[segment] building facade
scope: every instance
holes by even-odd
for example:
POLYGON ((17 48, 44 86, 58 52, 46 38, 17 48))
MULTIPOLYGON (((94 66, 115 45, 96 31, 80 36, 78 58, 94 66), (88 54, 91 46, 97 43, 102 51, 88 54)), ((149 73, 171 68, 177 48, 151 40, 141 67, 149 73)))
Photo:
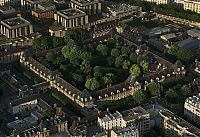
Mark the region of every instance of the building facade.
POLYGON ((184 106, 184 115, 191 120, 196 122, 196 123, 200 122, 200 104, 199 106, 200 100, 200 94, 199 94, 196 96, 190 97, 186 99, 184 106))
POLYGON ((56 9, 55 5, 49 2, 48 3, 46 2, 44 3, 42 3, 38 4, 38 7, 32 10, 32 14, 33 18, 34 18, 39 21, 43 22, 44 21, 53 21, 54 17, 54 12, 55 14, 56 9))
POLYGON ((168 4, 172 2, 172 0, 143 0, 149 2, 153 2, 157 4, 168 4))
POLYGON ((185 137, 199 137, 200 135, 200 129, 197 128, 190 124, 184 120, 182 118, 178 117, 171 112, 167 110, 162 110, 159 112, 160 118, 160 126, 163 130, 166 137, 182 136, 185 137))
POLYGON ((143 136, 149 132, 150 130, 150 114, 145 110, 141 107, 137 107, 132 109, 124 111, 120 113, 117 110, 115 114, 110 114, 106 115, 103 117, 102 118, 98 117, 98 122, 97 122, 99 126, 103 129, 107 131, 109 130, 113 130, 116 134, 118 133, 119 135, 124 131, 132 129, 137 129, 137 130, 132 130, 134 131, 133 135, 136 136, 143 136), (137 131, 138 129, 139 133, 138 135, 137 132, 137 131))
POLYGON ((20 3, 21 3, 21 7, 26 10, 31 11, 32 9, 36 9, 38 6, 38 4, 46 2, 49 2, 49 0, 21 0, 20 3))
POLYGON ((17 5, 19 1, 17 0, 0 0, 0 6, 7 5, 17 5))
POLYGON ((183 2, 184 8, 186 10, 190 10, 197 13, 200 13, 200 1, 196 0, 184 0, 184 4, 183 2))
POLYGON ((5 35, 8 38, 16 38, 22 36, 28 35, 33 33, 33 27, 30 22, 20 17, 14 17, 16 18, 12 18, 1 21, 0 30, 1 28, 1 34, 5 35))
POLYGON ((82 11, 77 9, 74 9, 70 8, 72 9, 67 9, 59 11, 57 11, 54 15, 54 20, 56 21, 66 28, 72 28, 76 27, 81 26, 88 23, 88 15, 86 15, 86 13, 82 11))
POLYGON ((71 8, 78 9, 83 11, 88 15, 98 14, 102 12, 102 4, 100 0, 71 0, 70 3, 71 8))
POLYGON ((102 118, 98 117, 98 124, 101 128, 105 130, 118 129, 126 127, 126 123, 123 118, 121 114, 117 111, 115 112, 117 113, 112 114, 108 114, 107 116, 107 114, 102 118))

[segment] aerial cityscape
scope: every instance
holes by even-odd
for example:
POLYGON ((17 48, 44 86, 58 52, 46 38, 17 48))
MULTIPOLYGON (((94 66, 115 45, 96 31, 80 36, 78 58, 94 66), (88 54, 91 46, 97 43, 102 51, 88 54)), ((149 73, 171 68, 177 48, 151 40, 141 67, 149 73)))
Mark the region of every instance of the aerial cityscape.
POLYGON ((0 137, 200 137, 200 0, 0 0, 0 137))

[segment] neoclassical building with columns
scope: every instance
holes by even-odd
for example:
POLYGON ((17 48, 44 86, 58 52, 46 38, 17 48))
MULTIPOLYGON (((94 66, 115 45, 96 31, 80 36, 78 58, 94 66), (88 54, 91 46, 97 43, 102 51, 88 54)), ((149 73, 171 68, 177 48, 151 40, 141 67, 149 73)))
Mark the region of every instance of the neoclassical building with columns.
POLYGON ((8 38, 16 38, 21 36, 25 36, 33 33, 33 27, 30 22, 21 17, 13 17, 15 18, 5 19, 7 20, 2 20, 1 23, 0 27, 1 31, 0 32, 8 38))

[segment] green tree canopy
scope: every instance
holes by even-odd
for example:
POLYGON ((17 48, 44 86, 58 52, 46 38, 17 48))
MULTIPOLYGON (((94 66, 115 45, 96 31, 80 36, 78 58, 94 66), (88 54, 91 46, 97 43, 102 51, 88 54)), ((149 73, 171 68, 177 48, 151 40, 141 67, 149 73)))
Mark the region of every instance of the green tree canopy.
POLYGON ((131 75, 135 76, 139 76, 141 73, 140 67, 136 64, 133 64, 130 69, 130 71, 131 75))
POLYGON ((145 73, 149 71, 149 65, 146 61, 142 60, 144 61, 140 62, 140 65, 142 68, 143 73, 145 73))
POLYGON ((92 55, 91 52, 85 51, 84 50, 81 54, 81 59, 83 60, 90 61, 92 59, 92 55))
POLYGON ((137 63, 140 64, 141 62, 146 60, 144 56, 143 55, 139 55, 137 58, 137 63))
POLYGON ((123 46, 121 49, 121 54, 129 55, 131 51, 132 50, 128 47, 123 46))
POLYGON ((186 98, 190 96, 191 94, 191 90, 187 85, 183 85, 181 88, 181 93, 184 98, 186 98))
POLYGON ((181 48, 180 48, 177 53, 177 58, 183 61, 190 61, 190 59, 191 59, 193 55, 191 51, 192 50, 181 48))
POLYGON ((63 38, 59 37, 54 37, 52 38, 53 46, 54 48, 60 46, 61 46, 65 43, 64 42, 63 38))
POLYGON ((113 73, 109 73, 104 76, 102 78, 104 85, 107 85, 112 84, 115 79, 115 77, 113 73))
POLYGON ((67 44, 69 40, 72 39, 77 42, 79 42, 87 38, 87 34, 86 30, 85 30, 78 28, 74 28, 67 30, 65 33, 64 39, 67 44))
POLYGON ((100 86, 99 82, 95 79, 97 78, 90 78, 86 80, 85 87, 90 90, 92 91, 97 90, 100 86))
POLYGON ((108 50, 109 50, 107 46, 108 45, 100 44, 99 44, 96 49, 100 54, 104 56, 108 55, 108 50))
POLYGON ((40 45, 41 45, 41 38, 36 38, 38 39, 34 39, 32 44, 32 48, 37 51, 38 50, 42 49, 40 45))
POLYGON ((138 90, 140 91, 136 91, 133 95, 133 99, 135 103, 135 104, 139 104, 143 102, 146 98, 143 90, 138 90))
POLYGON ((116 58, 115 61, 115 66, 118 68, 122 67, 124 62, 124 58, 120 56, 116 58))
POLYGON ((129 57, 130 59, 130 61, 134 62, 132 63, 137 63, 137 55, 134 51, 133 53, 131 53, 129 57))
POLYGON ((54 61, 55 57, 53 53, 49 52, 51 53, 47 53, 46 56, 46 60, 50 62, 54 61))
POLYGON ((66 46, 63 47, 61 51, 64 57, 68 59, 70 58, 71 48, 72 47, 70 47, 66 45, 66 46))
POLYGON ((128 69, 130 65, 131 64, 129 60, 125 60, 123 64, 123 69, 128 69))
POLYGON ((42 37, 41 38, 41 45, 40 45, 42 49, 47 49, 51 48, 53 44, 52 43, 52 38, 48 36, 44 36, 42 37))
POLYGON ((74 80, 79 83, 79 84, 84 82, 84 80, 83 75, 78 74, 74 73, 72 74, 73 80, 74 80))
POLYGON ((113 66, 115 63, 115 58, 111 56, 107 57, 107 65, 109 66, 113 66))
POLYGON ((92 68, 89 61, 84 60, 81 64, 80 66, 80 70, 84 73, 87 74, 91 73, 92 69, 92 68))
POLYGON ((151 96, 160 96, 160 84, 157 82, 153 81, 150 83, 149 84, 147 87, 147 91, 148 90, 151 96))
POLYGON ((170 88, 170 89, 166 91, 165 96, 169 101, 175 101, 178 96, 176 92, 175 90, 174 92, 174 90, 170 88))
POLYGON ((120 50, 119 50, 115 48, 111 50, 111 56, 115 57, 119 57, 120 55, 120 50))
POLYGON ((103 77, 101 76, 103 75, 100 71, 96 71, 95 73, 94 71, 94 77, 97 78, 103 77))

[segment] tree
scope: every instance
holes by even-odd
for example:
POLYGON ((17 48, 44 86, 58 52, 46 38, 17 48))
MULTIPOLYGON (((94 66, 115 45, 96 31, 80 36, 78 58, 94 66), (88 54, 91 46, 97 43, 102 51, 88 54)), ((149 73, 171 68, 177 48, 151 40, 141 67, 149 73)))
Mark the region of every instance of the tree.
POLYGON ((42 50, 43 49, 47 49, 52 48, 52 44, 53 46, 51 37, 47 36, 43 36, 45 37, 41 37, 41 46, 40 44, 42 50))
POLYGON ((166 91, 165 96, 168 100, 173 101, 175 101, 178 96, 176 92, 172 89, 170 87, 170 89, 166 91))
POLYGON ((68 59, 70 58, 71 48, 70 47, 66 45, 66 46, 63 47, 61 51, 64 57, 68 59))
POLYGON ((62 71, 66 71, 66 69, 65 65, 61 64, 60 67, 61 72, 62 71))
POLYGON ((122 46, 124 47, 121 48, 121 54, 123 54, 128 55, 131 51, 129 47, 122 46))
POLYGON ((119 57, 120 55, 120 50, 119 50, 115 48, 111 50, 111 56, 115 57, 119 57))
POLYGON ((80 66, 81 64, 81 60, 78 58, 70 58, 70 63, 74 66, 80 66))
POLYGON ((181 92, 183 97, 185 98, 190 96, 191 94, 191 90, 187 85, 183 85, 181 88, 181 92))
POLYGON ((72 74, 73 80, 74 80, 80 84, 84 82, 84 80, 83 76, 79 74, 74 73, 72 74))
POLYGON ((85 51, 84 50, 81 54, 81 59, 83 60, 90 61, 92 59, 92 55, 91 52, 85 51))
POLYGON ((129 57, 130 61, 132 61, 134 63, 138 62, 137 61, 137 55, 134 51, 133 53, 131 53, 129 57))
POLYGON ((47 53, 46 56, 46 60, 50 62, 52 62, 55 58, 54 54, 50 52, 51 53, 47 53))
POLYGON ((176 56, 178 51, 178 48, 173 46, 168 50, 169 55, 170 54, 176 56))
POLYGON ((115 63, 115 58, 111 56, 110 55, 107 59, 107 65, 109 66, 113 66, 115 63))
POLYGON ((41 45, 40 47, 41 43, 41 38, 36 38, 38 39, 34 39, 32 44, 32 48, 37 51, 37 50, 41 49, 41 45))
POLYGON ((128 69, 130 65, 130 61, 129 60, 125 60, 123 64, 123 69, 128 69))
POLYGON ((59 37, 54 37, 52 38, 53 46, 54 48, 60 46, 61 46, 65 43, 64 42, 63 38, 59 37))
POLYGON ((97 78, 103 77, 102 76, 103 74, 99 71, 97 71, 94 73, 94 77, 97 78))
POLYGON ((136 104, 138 104, 142 103, 145 99, 145 94, 143 92, 145 91, 142 90, 138 90, 140 91, 136 91, 133 95, 133 99, 136 104))
POLYGON ((97 46, 96 50, 101 54, 104 56, 108 55, 108 49, 107 45, 101 44, 97 46))
POLYGON ((109 73, 107 74, 102 78, 104 85, 108 85, 113 83, 113 80, 115 80, 115 77, 113 73, 109 73))
POLYGON ((149 92, 151 96, 160 96, 160 84, 154 81, 152 81, 147 87, 147 89, 149 92))
POLYGON ((74 47, 73 49, 72 47, 69 58, 70 60, 73 59, 80 58, 80 53, 81 51, 77 48, 74 47))
POLYGON ((142 60, 144 61, 140 62, 140 65, 142 68, 143 73, 145 73, 149 71, 149 65, 146 61, 142 60))
POLYGON ((90 90, 93 91, 99 88, 100 86, 99 82, 95 79, 97 78, 90 78, 86 80, 85 87, 90 90))
POLYGON ((85 60, 81 63, 80 68, 80 69, 83 73, 87 74, 91 73, 92 69, 90 65, 90 62, 85 60))
POLYGON ((189 59, 191 59, 193 55, 191 51, 192 50, 181 48, 180 48, 177 53, 177 58, 181 60, 186 62, 189 61, 191 60, 189 59))
POLYGON ((122 67, 122 66, 124 62, 124 58, 120 56, 116 58, 115 61, 115 66, 119 68, 122 67))
POLYGON ((72 28, 72 29, 67 30, 65 33, 64 39, 67 44, 69 40, 72 39, 77 42, 79 42, 87 38, 86 31, 86 30, 76 28, 72 28))
POLYGON ((141 73, 140 67, 136 64, 133 64, 130 69, 130 71, 131 75, 136 76, 136 77, 140 75, 141 73))
POLYGON ((141 62, 146 60, 144 56, 140 55, 137 57, 137 63, 140 64, 141 62))

